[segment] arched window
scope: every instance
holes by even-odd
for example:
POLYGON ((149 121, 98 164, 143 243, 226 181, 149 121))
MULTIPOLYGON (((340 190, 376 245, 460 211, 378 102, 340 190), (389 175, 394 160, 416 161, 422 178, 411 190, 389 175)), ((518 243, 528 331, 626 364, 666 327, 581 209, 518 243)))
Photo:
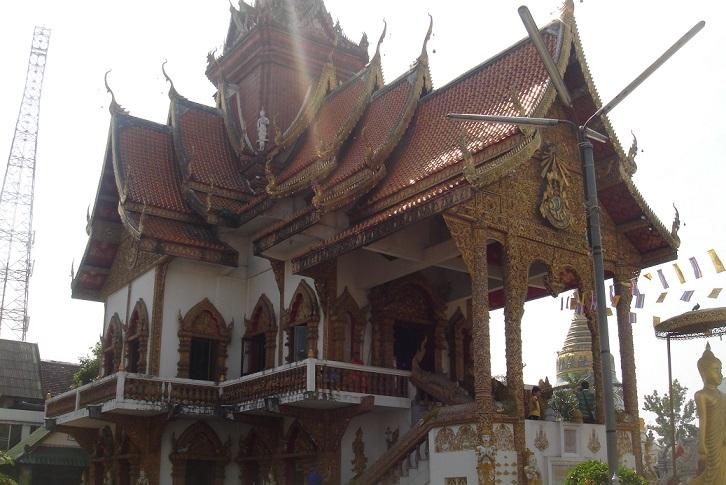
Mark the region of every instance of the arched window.
POLYGON ((285 469, 286 479, 285 483, 304 483, 306 476, 310 470, 311 466, 316 462, 318 451, 316 444, 297 419, 291 424, 286 437, 286 450, 285 469))
POLYGON ((293 362, 303 360, 309 357, 317 357, 318 326, 320 318, 319 306, 313 289, 303 279, 297 287, 285 316, 285 330, 287 334, 288 356, 288 362, 293 362))
POLYGON ((196 484, 223 485, 225 476, 225 467, 230 459, 230 448, 231 442, 222 443, 213 429, 206 423, 199 421, 189 426, 178 439, 172 434, 172 451, 169 457, 172 463, 172 485, 191 485, 196 484))
POLYGON ((103 376, 110 375, 118 371, 119 367, 122 349, 122 325, 118 314, 114 314, 111 319, 107 327, 103 340, 103 376))
POLYGON ((343 292, 336 300, 329 320, 333 334, 333 347, 330 358, 336 360, 357 363, 362 363, 363 345, 363 340, 366 322, 364 314, 360 309, 357 303, 346 287, 343 292))
POLYGON ((243 339, 242 368, 242 374, 246 375, 262 371, 262 370, 274 367, 274 358, 276 343, 276 326, 273 305, 264 293, 259 299, 253 310, 251 319, 245 319, 245 333, 243 339))
POLYGON ((143 300, 139 299, 135 306, 130 318, 126 338, 126 371, 133 373, 146 373, 148 336, 149 327, 148 322, 148 314, 146 306, 143 300))
MULTIPOLYGON (((240 468, 243 485, 256 485, 266 483, 272 474, 274 478, 275 472, 271 458, 274 455, 272 449, 253 428, 244 439, 240 438, 239 450, 237 458, 237 462, 240 468)), ((279 481, 280 476, 276 477, 279 481)))
POLYGON ((179 350, 178 377, 214 381, 221 380, 226 374, 227 347, 232 329, 227 327, 222 316, 210 301, 206 298, 190 309, 185 316, 179 315, 179 350))

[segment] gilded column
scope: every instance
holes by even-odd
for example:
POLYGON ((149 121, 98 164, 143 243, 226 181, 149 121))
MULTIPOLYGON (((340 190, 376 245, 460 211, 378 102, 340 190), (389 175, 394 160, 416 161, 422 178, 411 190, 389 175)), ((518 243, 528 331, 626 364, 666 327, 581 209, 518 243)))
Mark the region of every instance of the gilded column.
POLYGON ((520 483, 526 483, 526 478, 524 474, 525 456, 525 422, 522 352, 521 321, 523 316, 528 284, 528 263, 522 246, 523 242, 512 238, 507 243, 504 268, 505 324, 505 339, 507 362, 507 386, 510 394, 516 406, 516 421, 514 425, 514 437, 518 460, 517 465, 520 483))
POLYGON ((584 259, 577 269, 579 279, 578 292, 583 302, 584 313, 588 320, 588 326, 591 334, 593 361, 593 373, 594 385, 596 392, 596 420, 598 424, 605 424, 605 403, 601 348, 596 311, 592 309, 593 287, 594 283, 592 267, 589 259, 584 259))
POLYGON ((621 365, 622 384, 625 413, 630 416, 633 428, 631 432, 632 436, 632 446, 635 457, 637 471, 642 474, 643 470, 639 423, 639 408, 637 392, 637 385, 632 328, 630 322, 630 310, 632 299, 632 291, 629 283, 630 279, 637 276, 637 272, 628 270, 624 268, 618 268, 615 280, 615 293, 620 297, 616 306, 621 365))

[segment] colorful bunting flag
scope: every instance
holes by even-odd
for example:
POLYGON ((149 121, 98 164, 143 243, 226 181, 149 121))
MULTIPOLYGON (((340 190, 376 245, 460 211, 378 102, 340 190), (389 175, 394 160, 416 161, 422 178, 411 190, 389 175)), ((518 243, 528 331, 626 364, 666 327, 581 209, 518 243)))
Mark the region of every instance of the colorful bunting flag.
POLYGON ((681 296, 680 300, 686 302, 690 302, 691 299, 694 293, 694 290, 686 290, 688 291, 684 291, 683 295, 681 296))
POLYGON ((644 308, 645 298, 645 294, 640 293, 636 298, 636 302, 635 306, 637 309, 641 309, 644 308))
POLYGON ((714 299, 718 298, 722 290, 722 288, 715 288, 709 293, 708 298, 714 299))
POLYGON ((678 264, 679 263, 674 263, 673 266, 675 272, 681 284, 684 284, 686 280, 678 264))
POLYGON ((714 267, 717 273, 723 272, 726 270, 719 257, 714 249, 712 249, 708 251, 708 252, 714 267))
POLYGON ((636 280, 635 278, 630 281, 631 285, 631 291, 632 295, 637 297, 638 295, 639 297, 640 293, 637 283, 637 278, 636 280))
POLYGON ((659 296, 656 301, 656 303, 663 303, 668 293, 669 292, 662 292, 659 296))
POLYGON ((643 276, 650 281, 651 279, 652 281, 653 275, 651 273, 645 273, 643 276))
POLYGON ((611 300, 615 295, 615 286, 611 284, 609 288, 609 292, 611 300))
POLYGON ((564 299, 565 298, 561 297, 561 312, 564 308, 564 299))
POLYGON ((703 275, 698 262, 697 261, 695 257, 690 257, 689 260, 693 269, 695 278, 700 279, 703 275))
POLYGON ((664 290, 669 288, 669 285, 666 280, 662 269, 658 269, 657 272, 658 275, 660 280, 664 290))
POLYGON ((633 324, 636 323, 637 323, 637 314, 632 312, 630 312, 629 317, 629 323, 633 324))
POLYGON ((655 326, 661 323, 661 318, 657 316, 653 316, 653 325, 655 326))

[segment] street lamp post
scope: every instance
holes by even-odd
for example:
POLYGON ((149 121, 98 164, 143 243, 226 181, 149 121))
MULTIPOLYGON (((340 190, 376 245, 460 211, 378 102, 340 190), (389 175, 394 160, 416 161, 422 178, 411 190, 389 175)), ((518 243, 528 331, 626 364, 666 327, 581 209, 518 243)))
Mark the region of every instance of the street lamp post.
MULTIPOLYGON (((603 391, 605 403, 606 443, 610 482, 617 481, 616 475, 618 464, 617 441, 613 385, 611 378, 611 367, 609 335, 607 320, 603 255, 597 185, 592 140, 604 143, 608 141, 608 137, 589 128, 589 124, 613 109, 678 50, 706 25, 702 20, 694 26, 609 102, 601 107, 580 126, 570 120, 547 118, 537 118, 474 114, 448 114, 448 118, 464 121, 475 121, 544 127, 550 127, 561 124, 567 124, 576 131, 585 182, 586 207, 588 224, 588 239, 592 256, 594 284, 603 376, 603 391)), ((564 82, 545 46, 539 30, 526 6, 522 6, 518 9, 520 16, 557 92, 560 99, 566 105, 571 105, 571 99, 564 82)))

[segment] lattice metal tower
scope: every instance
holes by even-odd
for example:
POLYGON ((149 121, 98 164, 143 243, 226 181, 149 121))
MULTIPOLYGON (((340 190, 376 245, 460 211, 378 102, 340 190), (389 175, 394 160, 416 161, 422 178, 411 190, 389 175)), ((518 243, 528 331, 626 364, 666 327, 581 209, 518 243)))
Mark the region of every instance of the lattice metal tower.
POLYGON ((32 271, 31 251, 34 237, 32 227, 36 156, 41 94, 50 36, 50 29, 36 26, 33 35, 24 90, 0 195, 0 333, 7 330, 14 332, 16 336, 25 342, 29 321, 27 310, 29 281, 32 271))

